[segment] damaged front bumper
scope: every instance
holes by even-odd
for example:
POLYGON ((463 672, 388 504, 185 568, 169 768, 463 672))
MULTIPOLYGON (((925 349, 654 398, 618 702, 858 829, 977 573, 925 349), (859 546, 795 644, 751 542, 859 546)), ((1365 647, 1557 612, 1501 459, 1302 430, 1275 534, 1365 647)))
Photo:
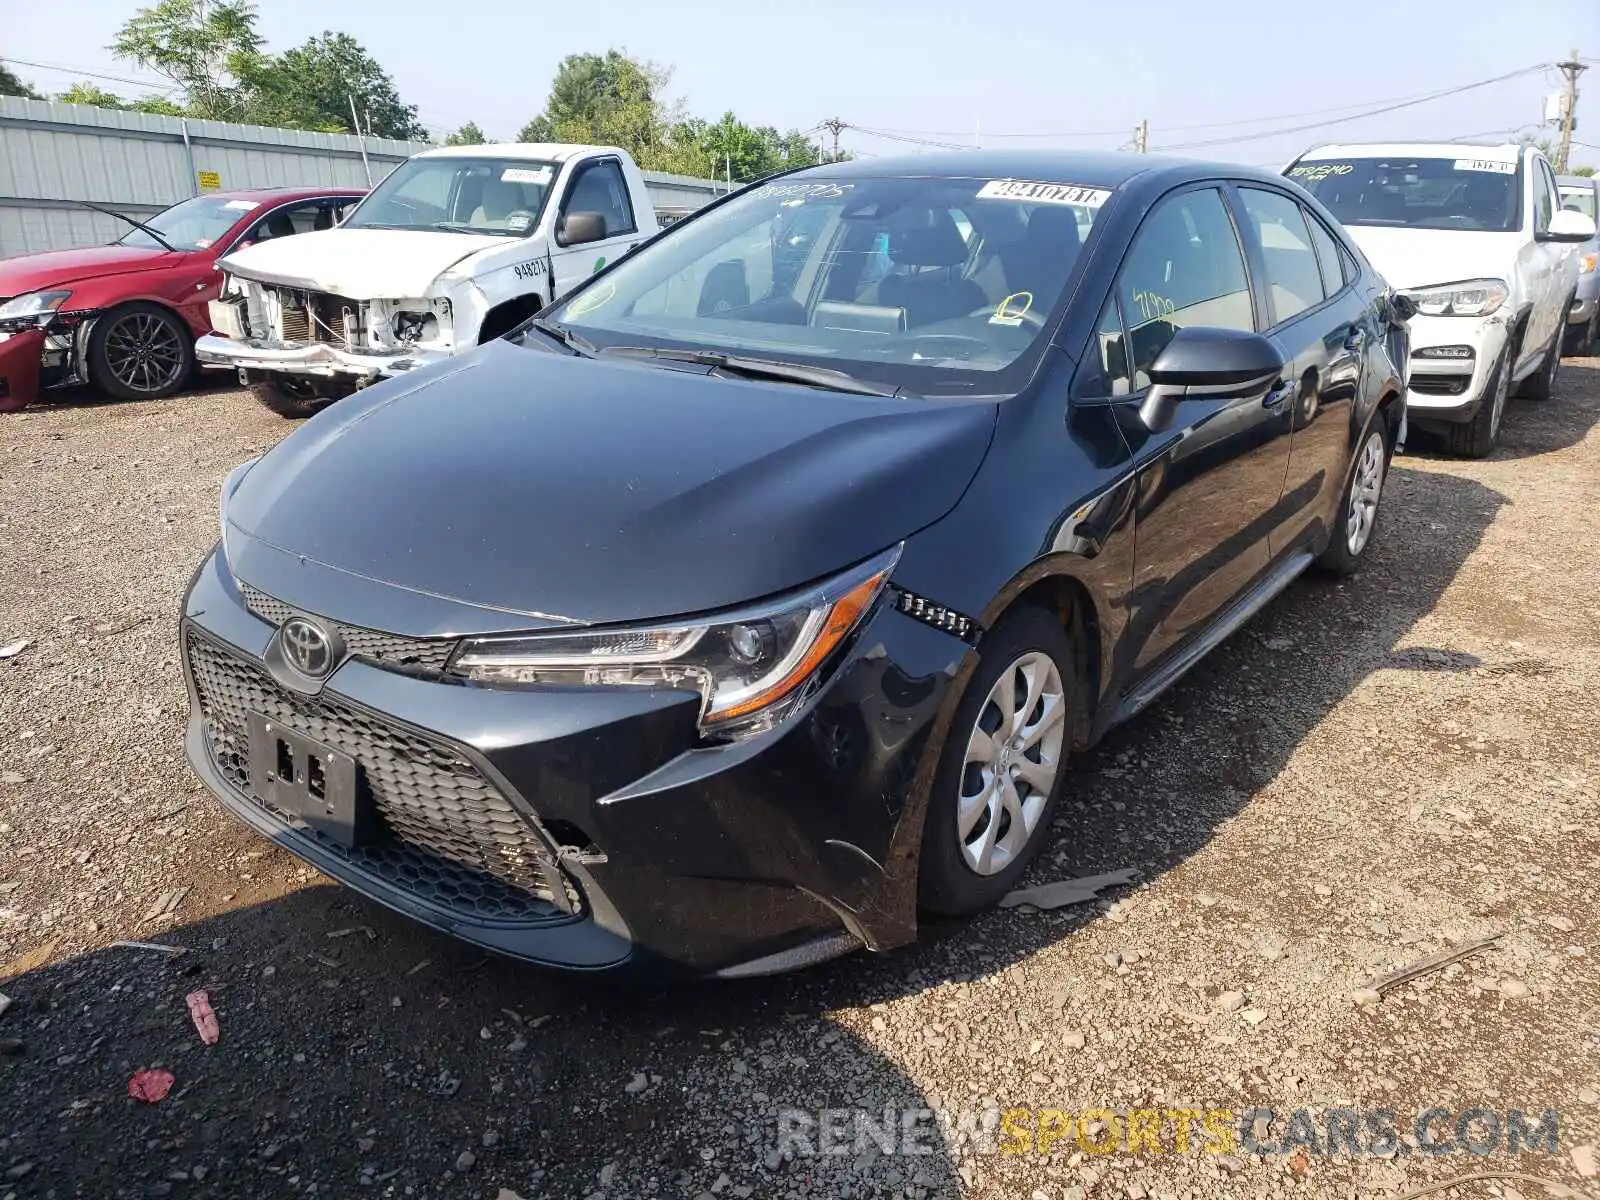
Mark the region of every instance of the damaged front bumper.
MULTIPOLYGON (((1408 323, 1410 350, 1407 402, 1409 417, 1420 424, 1461 423, 1472 420, 1488 393, 1495 369, 1508 344, 1510 317, 1503 310, 1485 318, 1415 315, 1408 323)), ((1506 371, 1515 367, 1507 361, 1506 371)))
MULTIPOLYGON (((375 625, 391 602, 248 539, 240 566, 261 590, 242 588, 216 552, 197 574, 183 608, 183 658, 192 703, 186 753, 201 780, 239 819, 359 893, 478 947, 547 966, 587 972, 651 964, 697 975, 746 976, 796 968, 861 946, 887 950, 916 936, 915 855, 932 733, 966 644, 885 605, 872 617, 832 681, 791 722, 748 741, 715 746, 696 742, 697 701, 681 692, 558 688, 496 689, 462 684, 441 673, 387 668, 356 648, 384 635, 340 623, 350 654, 315 697, 285 695, 269 666, 282 621, 335 583, 352 618, 375 625), (346 845, 273 804, 273 753, 262 756, 253 719, 275 721, 289 741, 352 760, 366 832, 346 845)), ((407 596, 407 604, 429 604, 428 627, 459 627, 472 610, 407 596)))
POLYGON ((283 374, 324 379, 351 379, 359 383, 365 383, 449 359, 448 352, 419 349, 396 351, 351 351, 320 343, 291 346, 273 346, 255 340, 239 341, 213 333, 199 338, 195 346, 196 359, 207 365, 231 367, 244 373, 283 374))
POLYGON ((84 341, 97 310, 54 315, 45 324, 17 322, 9 328, 0 325, 0 412, 17 411, 36 400, 43 390, 80 382, 84 341))

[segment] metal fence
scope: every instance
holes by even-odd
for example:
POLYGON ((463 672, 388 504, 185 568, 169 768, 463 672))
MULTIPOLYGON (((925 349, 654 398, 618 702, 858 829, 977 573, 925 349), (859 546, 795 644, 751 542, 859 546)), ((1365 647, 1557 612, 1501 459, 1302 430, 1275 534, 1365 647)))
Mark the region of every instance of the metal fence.
MULTIPOLYGON (((0 96, 0 257, 111 241, 127 232, 122 222, 74 203, 87 200, 141 218, 204 190, 304 185, 361 187, 378 181, 426 144, 170 117, 0 96)), ((650 172, 645 177, 658 206, 678 211, 694 210, 727 189, 714 181, 650 172)))

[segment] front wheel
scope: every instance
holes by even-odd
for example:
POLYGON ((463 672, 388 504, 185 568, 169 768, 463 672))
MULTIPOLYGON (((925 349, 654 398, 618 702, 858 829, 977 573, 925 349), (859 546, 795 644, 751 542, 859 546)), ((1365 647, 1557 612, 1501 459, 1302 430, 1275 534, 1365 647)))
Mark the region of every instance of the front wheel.
MULTIPOLYGON (((1561 362, 1564 335, 1563 331, 1554 336, 1545 356, 1537 370, 1522 383, 1518 393, 1520 397, 1537 400, 1547 400, 1552 397, 1561 362)), ((1564 313, 1567 306, 1563 306, 1564 313)))
POLYGON ((1509 345, 1501 354, 1491 374, 1486 394, 1472 420, 1466 423, 1449 425, 1445 434, 1447 450, 1453 455, 1477 458, 1483 458, 1490 454, 1496 444, 1509 392, 1512 363, 1512 352, 1509 345))
POLYGON ((1357 571, 1376 532, 1382 494, 1389 464, 1391 444, 1385 419, 1380 413, 1374 420, 1361 441, 1329 546, 1317 560, 1318 566, 1334 575, 1349 576, 1357 571))
POLYGON ((118 400, 145 400, 162 398, 180 389, 194 368, 193 339, 185 323, 172 312, 152 303, 134 303, 117 308, 99 317, 90 331, 85 351, 86 367, 90 382, 100 391, 118 400))
POLYGON ((947 915, 968 914, 993 905, 1010 890, 1043 847, 1054 808, 1065 783, 1076 678, 1071 644, 1059 621, 1045 610, 1028 608, 1007 617, 984 636, 980 660, 955 715, 935 778, 923 835, 919 880, 920 901, 925 909, 947 915))
POLYGON ((306 419, 335 402, 338 397, 329 395, 317 385, 307 381, 290 378, 283 378, 252 383, 249 388, 256 399, 277 414, 288 419, 306 419))

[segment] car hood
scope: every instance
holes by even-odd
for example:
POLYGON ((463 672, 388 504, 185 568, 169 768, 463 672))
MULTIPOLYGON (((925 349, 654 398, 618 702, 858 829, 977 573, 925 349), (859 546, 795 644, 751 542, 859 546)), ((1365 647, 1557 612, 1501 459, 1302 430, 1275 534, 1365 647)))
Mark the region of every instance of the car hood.
POLYGON ((270 577, 251 577, 250 556, 230 557, 243 580, 322 615, 385 627, 363 600, 363 614, 327 610, 329 567, 351 582, 346 594, 368 598, 374 580, 414 595, 383 606, 403 612, 419 594, 514 615, 507 627, 533 627, 556 620, 596 623, 644 620, 713 610, 778 593, 841 570, 936 521, 954 506, 978 469, 993 433, 996 403, 871 397, 729 379, 631 363, 578 359, 496 341, 419 379, 391 379, 343 401, 304 425, 249 470, 226 503, 229 527, 276 551, 270 577))
POLYGON ((1407 289, 1481 278, 1511 279, 1523 238, 1522 234, 1349 225, 1345 229, 1392 288, 1407 289))
POLYGON ((338 228, 311 232, 257 244, 224 257, 223 269, 257 281, 333 293, 356 300, 414 298, 424 296, 439 274, 466 257, 485 249, 510 244, 503 236, 446 232, 338 228))
POLYGON ((171 265, 179 256, 163 250, 113 244, 28 254, 0 261, 0 297, 8 298, 52 287, 60 287, 85 278, 158 269, 171 265))

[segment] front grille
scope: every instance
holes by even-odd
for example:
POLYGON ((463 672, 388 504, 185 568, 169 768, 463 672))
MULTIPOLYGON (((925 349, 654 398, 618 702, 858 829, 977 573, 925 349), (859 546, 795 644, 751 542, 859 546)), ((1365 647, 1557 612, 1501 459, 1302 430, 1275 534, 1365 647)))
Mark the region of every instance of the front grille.
POLYGON ((1411 390, 1423 394, 1449 396, 1457 396, 1463 394, 1470 384, 1471 376, 1429 375, 1412 374, 1408 383, 1411 390))
MULTIPOLYGON (((440 678, 457 643, 453 640, 412 638, 319 619, 338 631, 350 656, 378 666, 428 678, 440 678)), ((239 585, 248 609, 259 618, 276 627, 297 613, 296 609, 241 581, 239 585)))
POLYGON ((448 744, 387 722, 383 718, 329 698, 297 697, 280 688, 262 668, 191 630, 184 639, 213 762, 225 778, 251 802, 291 827, 289 836, 304 838, 341 857, 350 867, 446 909, 480 920, 522 923, 545 921, 577 910, 579 900, 538 835, 495 786, 448 744), (371 799, 379 826, 369 845, 348 849, 256 797, 251 790, 247 721, 252 711, 356 759, 359 785, 371 799))

